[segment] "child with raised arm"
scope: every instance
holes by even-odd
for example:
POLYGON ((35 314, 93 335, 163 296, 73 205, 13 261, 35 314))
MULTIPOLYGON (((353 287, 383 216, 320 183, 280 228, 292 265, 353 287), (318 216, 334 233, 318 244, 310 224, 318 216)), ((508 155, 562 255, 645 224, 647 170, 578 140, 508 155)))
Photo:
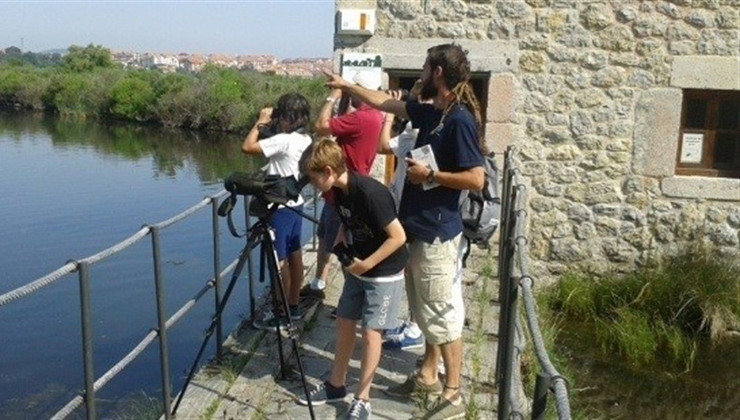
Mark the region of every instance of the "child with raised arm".
MULTIPOLYGON (((381 183, 367 176, 348 171, 340 145, 330 140, 323 140, 307 148, 301 161, 301 171, 310 178, 312 184, 323 192, 333 190, 336 209, 342 224, 338 237, 340 241, 349 251, 351 258, 344 261, 346 274, 344 287, 337 308, 337 334, 335 355, 330 378, 311 392, 311 402, 316 405, 342 400, 347 394, 345 384, 349 361, 354 345, 356 324, 361 321, 363 342, 360 379, 353 401, 345 419, 368 419, 371 411, 369 390, 380 358, 382 342, 382 330, 395 327, 403 285, 404 269, 408 256, 405 245, 406 236, 397 217, 396 206, 388 189, 381 183)), ((299 404, 307 404, 306 399, 298 399, 299 404)))
MULTIPOLYGON (((265 108, 261 110, 257 121, 242 144, 242 152, 246 154, 263 154, 268 160, 265 169, 268 175, 290 176, 299 177, 299 161, 304 151, 311 143, 311 138, 306 130, 309 122, 310 106, 303 94, 289 93, 280 97, 275 108, 265 108)), ((280 323, 287 324, 285 317, 289 316, 293 319, 299 319, 301 315, 298 309, 299 295, 303 279, 303 268, 301 244, 302 217, 290 209, 281 207, 270 218, 270 224, 275 233, 275 249, 280 263, 281 275, 289 302, 290 314, 274 314, 270 311, 265 312, 262 316, 254 321, 254 327, 261 329, 276 329, 280 323)), ((299 196, 298 201, 291 201, 286 205, 301 211, 304 200, 299 196)))

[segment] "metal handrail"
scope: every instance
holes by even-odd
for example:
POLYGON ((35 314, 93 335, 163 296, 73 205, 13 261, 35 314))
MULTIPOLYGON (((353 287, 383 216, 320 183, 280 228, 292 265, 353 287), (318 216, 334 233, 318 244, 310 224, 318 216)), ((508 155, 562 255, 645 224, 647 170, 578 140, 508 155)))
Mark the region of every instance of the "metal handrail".
MULTIPOLYGON (((170 410, 171 396, 169 361, 166 336, 166 331, 176 324, 211 288, 215 289, 215 308, 220 306, 220 294, 218 286, 221 279, 233 271, 237 264, 238 258, 231 262, 227 267, 220 271, 220 261, 219 228, 217 210, 219 199, 229 193, 225 190, 221 190, 180 213, 159 223, 144 226, 134 234, 110 247, 83 259, 72 261, 45 275, 22 286, 0 295, 0 307, 30 295, 64 277, 75 272, 79 273, 80 288, 83 355, 85 375, 85 391, 76 396, 54 415, 51 419, 62 419, 68 416, 85 402, 87 419, 96 418, 94 394, 129 365, 159 336, 160 342, 160 366, 161 370, 164 414, 166 419, 171 418, 170 410), (158 327, 152 329, 122 358, 98 379, 94 379, 92 342, 93 338, 90 306, 89 267, 129 247, 148 236, 152 235, 152 246, 154 265, 155 288, 158 318, 158 327), (212 226, 214 257, 214 277, 209 278, 204 286, 188 301, 175 311, 173 315, 165 320, 164 313, 164 291, 162 286, 161 257, 159 250, 159 232, 164 229, 187 218, 210 204, 212 208, 212 226)), ((253 318, 255 301, 253 283, 252 265, 250 260, 249 267, 249 299, 253 318)), ((221 323, 219 318, 217 325, 217 336, 216 357, 220 358, 222 351, 221 323)), ((245 219, 249 229, 249 199, 245 199, 245 219)), ((314 196, 304 204, 314 204, 314 214, 316 214, 316 191, 314 196)), ((316 230, 314 226, 312 240, 315 245, 316 230)))
MULTIPOLYGON (((37 279, 4 294, 0 295, 0 307, 23 297, 27 296, 65 276, 79 270, 79 263, 85 262, 91 265, 109 257, 131 246, 144 238, 151 233, 151 226, 145 226, 129 237, 102 251, 82 259, 74 261, 70 261, 61 267, 37 279)), ((205 199, 188 209, 176 215, 171 218, 152 226, 156 226, 163 229, 193 214, 198 210, 206 206, 210 202, 228 194, 227 190, 223 190, 218 193, 205 199)))
POLYGON ((499 403, 498 418, 503 419, 512 417, 523 418, 522 410, 512 392, 513 379, 519 372, 519 362, 523 349, 524 336, 518 324, 518 298, 521 293, 524 306, 524 314, 540 369, 535 386, 532 418, 538 419, 543 418, 547 400, 548 391, 554 393, 556 410, 559 419, 571 419, 571 413, 566 379, 559 373, 550 360, 538 321, 535 302, 532 290, 534 279, 529 270, 529 254, 528 241, 525 233, 527 221, 527 188, 521 177, 521 173, 514 159, 515 149, 510 146, 505 153, 502 200, 501 231, 501 240, 499 246, 499 266, 501 313, 499 324, 499 334, 502 344, 497 355, 496 376, 499 387, 499 403), (514 274, 518 265, 518 275, 514 274))

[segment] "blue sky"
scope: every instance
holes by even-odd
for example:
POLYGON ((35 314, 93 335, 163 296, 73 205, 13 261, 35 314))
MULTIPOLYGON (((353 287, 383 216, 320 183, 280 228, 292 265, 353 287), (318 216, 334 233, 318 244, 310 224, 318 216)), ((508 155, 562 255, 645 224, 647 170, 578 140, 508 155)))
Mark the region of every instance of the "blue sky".
POLYGON ((244 54, 272 54, 280 58, 315 57, 331 57, 332 51, 334 0, 151 1, 14 1, 0 0, 0 49, 13 45, 19 46, 24 37, 24 50, 37 51, 92 43, 100 44, 115 50, 170 52, 244 54))

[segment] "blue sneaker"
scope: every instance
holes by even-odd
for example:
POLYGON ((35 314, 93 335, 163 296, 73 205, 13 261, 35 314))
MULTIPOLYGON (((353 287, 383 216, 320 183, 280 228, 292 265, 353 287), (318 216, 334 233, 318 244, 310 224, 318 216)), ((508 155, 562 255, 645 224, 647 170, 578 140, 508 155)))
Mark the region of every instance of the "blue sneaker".
POLYGON ((382 343, 382 348, 385 350, 404 350, 409 349, 420 348, 424 346, 424 336, 420 335, 415 338, 410 337, 403 333, 402 334, 392 337, 382 343))
POLYGON ((408 326, 408 323, 409 322, 405 321, 398 326, 398 327, 390 329, 384 329, 382 335, 385 340, 396 338, 401 335, 402 335, 405 330, 408 326))

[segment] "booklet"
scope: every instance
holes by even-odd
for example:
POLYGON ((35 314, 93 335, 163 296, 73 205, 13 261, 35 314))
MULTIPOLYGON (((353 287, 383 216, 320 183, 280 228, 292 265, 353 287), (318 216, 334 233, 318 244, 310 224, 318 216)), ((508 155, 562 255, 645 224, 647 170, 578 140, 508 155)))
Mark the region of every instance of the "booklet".
MULTIPOLYGON (((412 159, 419 161, 426 165, 429 165, 436 173, 439 170, 431 145, 427 145, 414 149, 410 152, 412 159)), ((435 182, 430 183, 425 181, 422 185, 424 190, 428 190, 439 186, 439 184, 435 182)))

